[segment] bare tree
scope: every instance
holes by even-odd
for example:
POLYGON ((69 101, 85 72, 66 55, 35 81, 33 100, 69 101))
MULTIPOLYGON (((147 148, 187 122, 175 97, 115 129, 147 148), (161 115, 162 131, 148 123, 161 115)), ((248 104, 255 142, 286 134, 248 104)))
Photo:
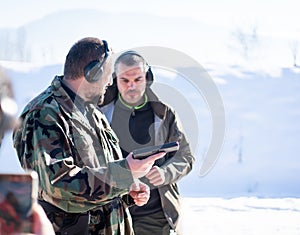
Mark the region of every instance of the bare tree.
POLYGON ((243 135, 241 135, 239 140, 238 149, 238 163, 242 163, 243 159, 243 139, 244 139, 243 135))
POLYGON ((0 31, 0 59, 5 60, 9 60, 12 54, 12 50, 13 46, 11 42, 11 31, 6 29, 4 29, 0 31))
POLYGON ((298 67, 297 64, 298 47, 299 45, 298 41, 292 41, 290 44, 290 48, 292 52, 293 58, 293 63, 295 67, 298 67))
POLYGON ((27 47, 27 35, 25 27, 21 27, 17 29, 4 29, 0 30, 0 59, 5 60, 13 60, 26 61, 30 60, 30 52, 27 47))
POLYGON ((26 46, 27 40, 26 35, 26 31, 24 27, 19 27, 16 32, 15 45, 16 45, 15 50, 16 57, 21 61, 25 61, 26 59, 26 46))
POLYGON ((244 136, 242 132, 242 128, 240 128, 240 132, 239 137, 236 144, 235 144, 233 149, 234 149, 235 152, 236 150, 237 157, 237 161, 240 165, 243 161, 243 146, 244 136))
POLYGON ((233 39, 233 45, 230 47, 235 50, 242 55, 243 58, 248 59, 249 57, 250 52, 254 50, 257 46, 259 44, 259 40, 257 30, 257 26, 255 25, 250 27, 250 30, 242 29, 239 27, 234 30, 231 34, 231 35, 233 39))

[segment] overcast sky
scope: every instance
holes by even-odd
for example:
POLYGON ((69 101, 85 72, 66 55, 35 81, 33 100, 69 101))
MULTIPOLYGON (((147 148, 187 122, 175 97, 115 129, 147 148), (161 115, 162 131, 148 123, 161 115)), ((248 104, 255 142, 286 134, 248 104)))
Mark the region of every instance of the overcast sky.
MULTIPOLYGON (((236 0, 203 0, 199 1, 193 0, 181 0, 165 1, 157 0, 147 1, 133 0, 129 1, 117 0, 104 1, 102 0, 49 0, 45 1, 35 0, 0 0, 1 5, 0 10, 0 28, 11 28, 18 27, 56 12, 73 9, 93 9, 113 13, 122 13, 126 12, 143 13, 148 13, 140 22, 149 21, 149 13, 160 16, 168 16, 175 20, 181 17, 189 19, 183 22, 199 22, 199 27, 205 25, 205 29, 197 30, 196 26, 181 25, 186 32, 177 32, 186 35, 187 40, 183 43, 170 35, 159 34, 156 38, 151 40, 152 44, 155 40, 157 46, 167 46, 182 50, 202 62, 209 61, 224 63, 224 61, 229 61, 229 63, 242 63, 240 59, 227 59, 233 52, 228 50, 237 45, 231 34, 240 30, 245 35, 252 35, 255 29, 259 38, 260 48, 252 51, 255 56, 251 62, 251 68, 255 62, 258 66, 271 67, 274 65, 285 66, 293 65, 291 48, 291 44, 296 43, 298 49, 300 46, 300 17, 297 0, 275 0, 271 2, 268 0, 248 0, 244 1, 236 0), (196 42, 191 43, 192 39, 196 42)), ((149 41, 141 41, 139 45, 146 46, 149 41)), ((123 45, 118 49, 130 46, 137 46, 135 45, 123 45)), ((119 47, 115 37, 115 48, 119 47)), ((144 34, 145 28, 139 32, 144 34)), ((174 32, 177 29, 172 26, 174 32)), ((64 42, 70 39, 62 39, 64 42)), ((54 45, 59 46, 61 42, 54 45)), ((126 30, 128 28, 124 27, 122 29, 126 30)), ((64 51, 65 46, 60 51, 64 51)), ((246 65, 250 64, 247 60, 246 65)), ((300 56, 298 54, 297 62, 300 56)))
POLYGON ((16 27, 27 23, 31 21, 42 17, 50 13, 65 9, 79 8, 98 9, 105 11, 118 12, 130 11, 139 12, 146 12, 161 15, 165 15, 181 17, 188 17, 215 24, 227 26, 246 23, 257 24, 264 29, 265 33, 280 34, 283 36, 291 35, 296 36, 300 36, 300 16, 298 7, 296 0, 275 0, 271 2, 268 0, 253 0, 249 1, 229 0, 209 0, 203 1, 187 0, 159 1, 161 0, 143 1, 134 0, 130 1, 114 0, 106 1, 88 0, 84 1, 80 0, 53 0, 49 1, 29 0, 0 0, 1 4, 0 11, 0 27, 16 27))

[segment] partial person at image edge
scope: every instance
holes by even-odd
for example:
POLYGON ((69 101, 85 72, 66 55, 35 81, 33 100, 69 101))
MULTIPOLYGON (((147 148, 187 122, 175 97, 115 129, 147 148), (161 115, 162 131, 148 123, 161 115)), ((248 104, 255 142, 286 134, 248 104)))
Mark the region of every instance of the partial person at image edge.
MULTIPOLYGON (((15 116, 18 108, 15 101, 11 82, 9 78, 2 67, 0 65, 0 147, 1 149, 1 144, 4 137, 7 132, 15 128, 18 124, 15 116)), ((32 226, 33 224, 32 232, 37 235, 54 235, 54 231, 50 222, 41 206, 36 203, 32 204, 32 226)), ((0 234, 10 234, 18 232, 18 235, 22 227, 16 228, 14 227, 12 222, 18 222, 9 220, 1 217, 0 220, 0 234)), ((8 159, 15 156, 4 156, 8 159)), ((4 209, 2 204, 0 209, 4 209)), ((7 216, 7 210, 4 215, 7 216)), ((17 220, 14 217, 13 220, 17 220)), ((22 226, 22 223, 18 225, 22 226)), ((5 195, 1 195, 2 197, 5 195)))

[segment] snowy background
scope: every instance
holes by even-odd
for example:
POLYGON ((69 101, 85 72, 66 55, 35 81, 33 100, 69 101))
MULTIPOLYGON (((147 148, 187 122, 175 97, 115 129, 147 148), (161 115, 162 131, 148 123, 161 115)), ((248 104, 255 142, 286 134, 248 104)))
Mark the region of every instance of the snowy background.
MULTIPOLYGON (((155 68, 156 82, 153 87, 166 102, 174 106, 179 114, 196 155, 196 161, 193 171, 179 183, 181 193, 183 197, 183 221, 182 226, 185 234, 300 234, 300 163, 299 159, 300 119, 300 27, 297 23, 300 17, 295 6, 296 1, 285 1, 284 6, 279 0, 272 3, 262 1, 240 2, 232 0, 224 3, 215 0, 208 3, 197 4, 190 0, 183 4, 179 1, 172 1, 172 4, 154 1, 142 8, 143 1, 133 1, 131 5, 118 1, 105 2, 101 1, 71 1, 44 3, 37 1, 25 1, 31 10, 20 1, 2 1, 0 28, 0 63, 6 70, 12 81, 20 112, 28 101, 48 86, 55 74, 61 74, 64 58, 72 44, 79 39, 86 36, 94 36, 106 39, 116 52, 134 47, 149 46, 160 46, 177 49, 197 60, 206 70, 214 81, 222 97, 226 115, 226 136, 221 154, 213 169, 205 177, 199 177, 199 170, 209 144, 211 131, 211 118, 207 107, 201 95, 193 91, 178 74, 170 74, 155 68), (170 84, 186 98, 180 102, 176 102, 171 95, 158 87, 162 84, 170 84), (191 112, 186 111, 187 104, 191 112)), ((11 139, 8 133, 0 153, 1 165, 0 172, 21 170, 11 146, 11 139)))

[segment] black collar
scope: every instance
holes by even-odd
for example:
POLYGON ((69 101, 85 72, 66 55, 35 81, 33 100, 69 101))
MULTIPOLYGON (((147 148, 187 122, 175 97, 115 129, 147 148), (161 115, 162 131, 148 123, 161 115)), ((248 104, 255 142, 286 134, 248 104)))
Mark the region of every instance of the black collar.
POLYGON ((69 96, 70 98, 79 110, 83 113, 85 113, 86 105, 87 107, 87 102, 86 102, 77 94, 69 87, 67 86, 63 80, 62 78, 61 83, 62 88, 66 91, 66 92, 69 96))

